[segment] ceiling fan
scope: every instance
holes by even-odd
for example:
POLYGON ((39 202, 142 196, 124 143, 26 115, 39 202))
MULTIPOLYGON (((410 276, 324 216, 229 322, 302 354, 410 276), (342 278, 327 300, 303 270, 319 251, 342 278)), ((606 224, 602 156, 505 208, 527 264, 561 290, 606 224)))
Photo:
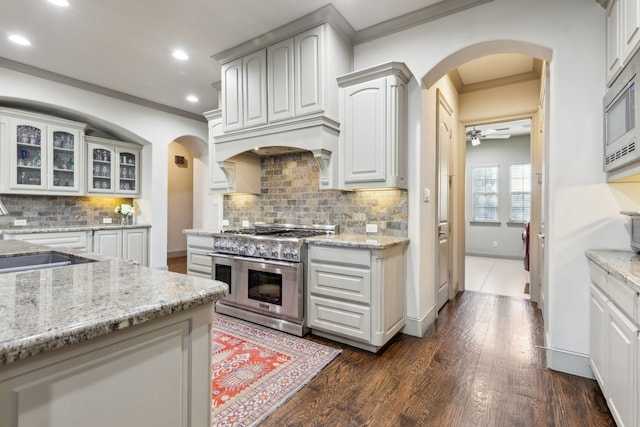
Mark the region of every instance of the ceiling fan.
POLYGON ((502 131, 507 131, 509 128, 499 129, 495 129, 489 128, 481 130, 478 130, 474 127, 466 132, 466 140, 472 142, 472 146, 476 146, 480 144, 481 139, 488 139, 486 138, 495 139, 507 139, 512 135, 503 133, 495 134, 495 132, 502 131), (490 137, 487 135, 491 135, 490 137))

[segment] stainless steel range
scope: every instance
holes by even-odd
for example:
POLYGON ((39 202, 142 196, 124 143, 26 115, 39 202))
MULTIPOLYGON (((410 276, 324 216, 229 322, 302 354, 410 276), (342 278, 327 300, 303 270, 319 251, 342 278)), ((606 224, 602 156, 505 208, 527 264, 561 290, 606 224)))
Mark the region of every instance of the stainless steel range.
POLYGON ((213 235, 214 241, 214 251, 210 253, 213 261, 212 275, 214 279, 227 283, 231 289, 229 295, 216 303, 216 312, 226 314, 303 337, 308 331, 305 325, 305 312, 304 308, 305 284, 306 237, 337 233, 340 227, 331 225, 257 224, 251 228, 228 230, 213 235))

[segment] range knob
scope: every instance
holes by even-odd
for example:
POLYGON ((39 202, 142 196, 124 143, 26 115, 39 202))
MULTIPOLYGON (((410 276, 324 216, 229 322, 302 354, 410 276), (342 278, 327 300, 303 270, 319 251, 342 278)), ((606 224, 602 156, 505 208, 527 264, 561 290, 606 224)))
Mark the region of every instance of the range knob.
POLYGON ((256 250, 256 249, 255 245, 251 244, 249 244, 246 246, 246 250, 247 254, 252 256, 255 254, 256 250))
POLYGON ((238 250, 238 251, 240 254, 244 254, 246 250, 246 247, 241 245, 240 246, 238 250))
POLYGON ((274 257, 278 257, 278 247, 272 247, 271 252, 271 256, 274 257))
POLYGON ((231 250, 234 252, 238 252, 239 248, 237 243, 236 243, 232 245, 231 250))
POLYGON ((214 247, 215 249, 219 249, 221 246, 221 245, 220 241, 217 241, 217 239, 214 243, 214 247))
POLYGON ((290 248, 288 247, 286 247, 283 251, 283 255, 286 259, 287 258, 291 257, 292 253, 290 248))
POLYGON ((267 253, 267 251, 264 245, 259 245, 257 249, 258 249, 258 252, 259 256, 264 257, 266 257, 267 253))
POLYGON ((295 259, 299 258, 298 257, 298 251, 297 249, 293 249, 291 252, 291 257, 295 259))

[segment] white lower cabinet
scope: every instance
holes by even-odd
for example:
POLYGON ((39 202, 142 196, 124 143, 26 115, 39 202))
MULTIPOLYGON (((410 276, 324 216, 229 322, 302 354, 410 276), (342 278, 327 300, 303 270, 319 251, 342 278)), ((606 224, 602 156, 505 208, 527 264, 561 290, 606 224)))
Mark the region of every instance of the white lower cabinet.
POLYGON ((214 302, 108 334, 80 343, 54 350, 23 360, 0 366, 0 427, 81 426, 109 427, 114 426, 203 426, 210 425, 211 398, 210 328, 214 302))
POLYGON ((207 254, 213 251, 214 241, 213 236, 187 234, 187 274, 207 278, 212 278, 212 258, 207 254))
POLYGON ((91 241, 89 237, 90 232, 86 231, 76 231, 72 232, 53 232, 35 233, 13 234, 4 234, 2 239, 9 240, 21 240, 29 243, 40 244, 56 248, 67 248, 79 250, 91 250, 91 241))
POLYGON ((636 392, 635 388, 636 382, 635 368, 637 363, 637 341, 638 327, 631 321, 610 301, 608 305, 608 314, 607 349, 609 353, 609 358, 606 371, 607 403, 618 426, 636 426, 636 408, 634 396, 636 392))
POLYGON ((136 262, 144 266, 148 266, 148 232, 147 228, 127 228, 123 229, 109 229, 95 230, 93 238, 93 251, 102 255, 107 256, 122 258, 126 260, 136 262))
POLYGON ((405 293, 406 246, 402 245, 383 249, 370 249, 317 245, 310 242, 309 249, 307 304, 307 326, 311 328, 312 333, 370 351, 376 352, 406 324, 405 293))
POLYGON ((638 317, 638 300, 639 296, 637 292, 590 261, 589 264, 592 284, 590 290, 590 347, 591 367, 605 397, 609 408, 618 426, 638 426, 638 405, 640 397, 638 391, 640 358, 638 352, 638 344, 640 327, 638 317))

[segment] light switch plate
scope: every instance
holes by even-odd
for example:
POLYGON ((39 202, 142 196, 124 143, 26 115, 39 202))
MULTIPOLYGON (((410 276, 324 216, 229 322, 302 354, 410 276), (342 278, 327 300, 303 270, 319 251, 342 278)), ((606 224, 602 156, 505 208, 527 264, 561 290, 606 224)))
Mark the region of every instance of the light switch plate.
POLYGON ((242 222, 242 226, 243 228, 247 228, 250 227, 250 222, 245 220, 243 221, 242 222))
POLYGON ((112 218, 103 218, 103 224, 112 224, 112 218))
POLYGON ((26 226, 27 224, 27 220, 25 219, 14 219, 14 226, 26 226))
POLYGON ((377 224, 366 224, 366 232, 369 233, 376 233, 378 232, 378 228, 377 224))
POLYGON ((222 222, 222 226, 229 226, 229 220, 227 219, 223 219, 222 222))

